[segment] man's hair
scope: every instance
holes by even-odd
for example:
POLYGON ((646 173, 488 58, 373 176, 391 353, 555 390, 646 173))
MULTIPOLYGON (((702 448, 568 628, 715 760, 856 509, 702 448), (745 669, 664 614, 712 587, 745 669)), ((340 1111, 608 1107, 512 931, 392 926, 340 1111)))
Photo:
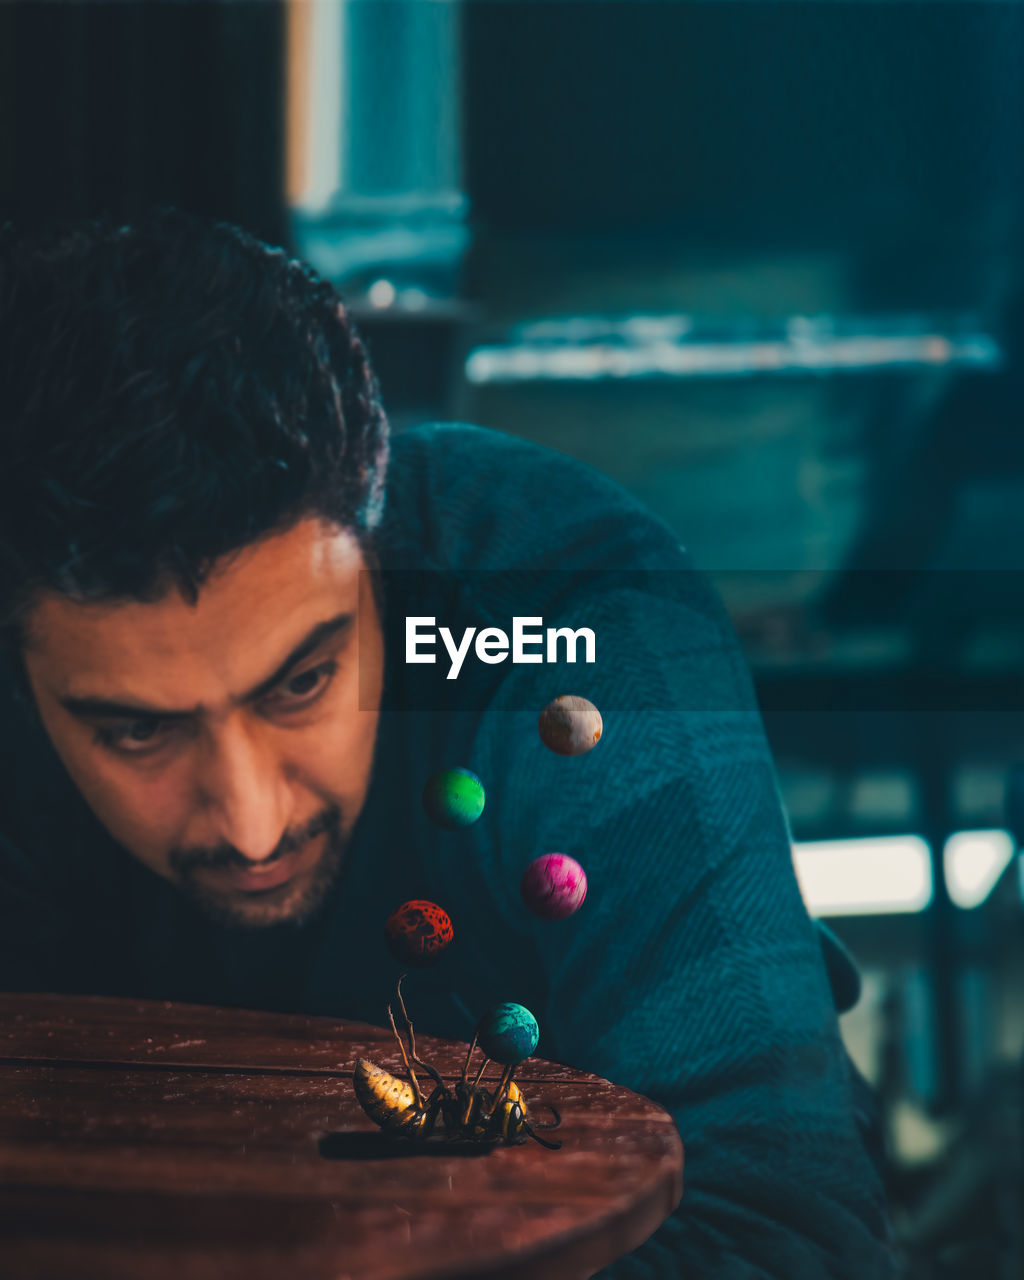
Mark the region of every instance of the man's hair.
POLYGON ((364 546, 381 515, 388 446, 388 427, 364 347, 336 291, 309 268, 233 226, 162 207, 126 226, 102 219, 29 238, 6 226, 0 234, 0 624, 10 641, 36 591, 50 589, 84 600, 154 599, 175 584, 192 601, 215 559, 307 517, 323 517, 351 531, 364 546))

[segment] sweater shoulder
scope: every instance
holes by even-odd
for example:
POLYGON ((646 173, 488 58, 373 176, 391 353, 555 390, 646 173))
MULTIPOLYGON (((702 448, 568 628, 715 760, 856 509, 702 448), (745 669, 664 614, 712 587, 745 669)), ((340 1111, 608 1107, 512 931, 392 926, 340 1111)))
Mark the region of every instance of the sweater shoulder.
POLYGON ((668 567, 677 567, 681 549, 673 532, 618 483, 580 460, 507 433, 462 422, 427 423, 395 434, 392 443, 382 536, 395 568, 426 564, 441 568, 586 568, 606 565, 604 544, 628 531, 662 546, 668 567))

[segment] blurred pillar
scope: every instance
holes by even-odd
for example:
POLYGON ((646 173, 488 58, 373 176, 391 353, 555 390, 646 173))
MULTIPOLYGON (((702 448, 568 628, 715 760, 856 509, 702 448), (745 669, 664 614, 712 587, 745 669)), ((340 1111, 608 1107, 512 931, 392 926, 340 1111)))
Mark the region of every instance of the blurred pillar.
POLYGON ((295 251, 338 285, 353 303, 368 296, 371 305, 419 309, 455 296, 467 239, 467 201, 461 189, 461 130, 460 5, 452 0, 291 0, 289 7, 289 190, 295 251))
POLYGON ((950 750, 940 730, 933 725, 922 729, 918 747, 918 765, 923 803, 924 833, 931 850, 933 877, 933 899, 929 912, 929 968, 934 1006, 936 1085, 930 1108, 935 1116, 945 1116, 962 1101, 961 1058, 959 1048, 961 1021, 958 997, 958 981, 961 968, 961 954, 958 912, 950 897, 945 876, 944 848, 953 828, 951 804, 950 750))

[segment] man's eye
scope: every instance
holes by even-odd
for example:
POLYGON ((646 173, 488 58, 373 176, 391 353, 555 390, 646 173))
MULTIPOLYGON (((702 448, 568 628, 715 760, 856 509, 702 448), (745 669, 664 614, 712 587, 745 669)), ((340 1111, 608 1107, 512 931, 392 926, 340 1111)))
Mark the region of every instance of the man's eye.
POLYGON ((286 711, 303 707, 317 700, 326 689, 337 669, 337 663, 332 660, 293 676, 281 685, 276 693, 270 696, 269 705, 273 708, 286 711))
POLYGON ((310 670, 291 679, 287 684, 287 692, 293 695, 302 696, 307 694, 317 687, 322 674, 316 670, 310 670))
POLYGON ((97 729, 96 741, 125 754, 143 754, 156 749, 163 745, 174 726, 171 722, 149 717, 97 729))
POLYGON ((134 723, 129 730, 127 736, 131 741, 148 742, 155 736, 159 728, 159 722, 155 720, 141 720, 134 723))

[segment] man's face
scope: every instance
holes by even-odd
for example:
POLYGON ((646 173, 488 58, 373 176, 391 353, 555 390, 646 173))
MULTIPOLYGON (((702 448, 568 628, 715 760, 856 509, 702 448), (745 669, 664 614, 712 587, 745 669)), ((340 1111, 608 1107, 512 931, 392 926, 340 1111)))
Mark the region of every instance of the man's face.
POLYGON ((217 563, 192 606, 174 589, 156 602, 81 603, 51 592, 39 595, 28 618, 25 667, 41 718, 67 770, 100 821, 119 844, 225 924, 259 926, 305 919, 321 901, 340 867, 349 834, 365 800, 371 772, 383 671, 383 639, 366 563, 353 535, 311 518, 217 563))

